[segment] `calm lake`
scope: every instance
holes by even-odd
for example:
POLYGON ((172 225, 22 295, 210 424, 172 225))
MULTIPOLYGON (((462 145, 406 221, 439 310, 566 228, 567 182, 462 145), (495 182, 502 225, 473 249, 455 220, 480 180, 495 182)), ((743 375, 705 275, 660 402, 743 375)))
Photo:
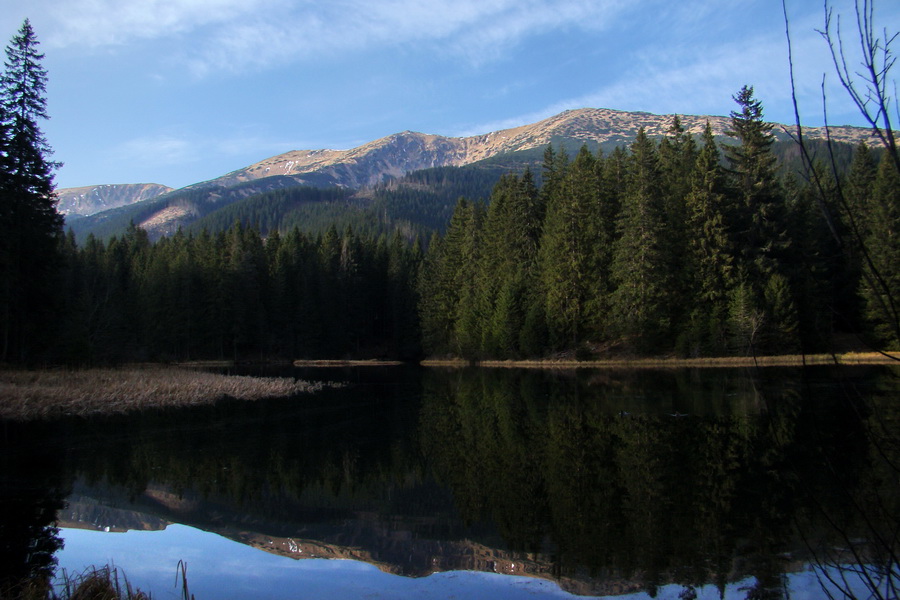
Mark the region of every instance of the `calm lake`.
POLYGON ((88 566, 114 565, 136 586, 158 598, 181 597, 176 575, 179 560, 186 564, 190 592, 199 600, 228 598, 567 598, 585 596, 641 598, 818 598, 847 589, 864 598, 875 588, 884 597, 897 597, 900 519, 900 369, 893 367, 554 371, 495 369, 446 369, 384 368, 255 370, 252 374, 347 382, 345 387, 294 398, 108 417, 25 424, 0 423, 0 583, 43 574, 81 573, 88 566))

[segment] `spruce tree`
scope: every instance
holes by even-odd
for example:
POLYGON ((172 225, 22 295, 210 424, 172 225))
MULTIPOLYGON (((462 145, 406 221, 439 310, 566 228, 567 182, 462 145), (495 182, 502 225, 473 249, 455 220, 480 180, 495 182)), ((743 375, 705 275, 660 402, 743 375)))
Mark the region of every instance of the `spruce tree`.
POLYGON ((598 317, 598 324, 603 337, 607 337, 612 324, 609 317, 611 297, 614 287, 612 272, 614 249, 619 238, 618 221, 627 184, 628 162, 628 154, 622 146, 617 146, 608 156, 599 158, 597 163, 599 187, 596 231, 597 237, 593 250, 598 267, 596 291, 590 304, 590 312, 598 317))
POLYGON ((612 298, 613 319, 619 329, 618 333, 642 350, 657 350, 657 344, 669 342, 672 325, 671 317, 672 311, 668 296, 674 278, 668 262, 672 246, 666 232, 666 214, 663 196, 662 176, 655 144, 641 128, 632 146, 628 184, 619 221, 619 238, 616 243, 613 265, 613 276, 617 286, 612 298))
MULTIPOLYGON (((666 136, 659 143, 659 162, 662 179, 662 191, 664 200, 668 259, 670 272, 676 275, 671 280, 671 287, 668 294, 673 326, 683 329, 687 318, 691 285, 685 267, 687 262, 689 241, 691 234, 688 230, 689 219, 686 199, 691 190, 693 170, 697 159, 697 147, 692 135, 684 129, 679 117, 675 115, 666 136)), ((677 335, 677 331, 673 328, 672 335, 677 335)))
POLYGON ((480 204, 474 204, 462 198, 457 203, 445 236, 434 236, 420 270, 419 285, 420 304, 419 308, 423 348, 429 354, 453 353, 468 356, 480 346, 480 335, 477 329, 480 320, 477 311, 477 297, 473 275, 480 253, 478 249, 484 217, 484 207, 480 204))
POLYGON ((727 146, 725 151, 735 202, 738 249, 744 260, 756 271, 774 271, 787 243, 785 231, 784 204, 781 188, 777 176, 776 158, 772 151, 774 137, 771 133, 772 125, 764 121, 762 103, 753 96, 753 88, 745 86, 734 98, 741 110, 731 112, 731 129, 726 133, 737 140, 737 144, 727 146))
POLYGON ((726 218, 726 206, 725 185, 720 162, 720 154, 710 125, 707 121, 703 136, 703 145, 698 155, 691 174, 691 190, 687 196, 686 201, 689 237, 687 258, 684 266, 691 293, 687 330, 682 333, 680 350, 687 355, 721 353, 724 349, 724 326, 727 316, 727 296, 733 269, 733 247, 726 218))
MULTIPOLYGON (((771 150, 775 138, 771 133, 772 125, 764 121, 762 103, 753 96, 753 88, 746 86, 733 98, 741 110, 731 112, 731 129, 727 134, 737 139, 738 144, 725 147, 732 189, 732 223, 737 252, 736 259, 745 288, 741 293, 750 295, 753 304, 762 314, 760 322, 754 324, 754 343, 739 346, 766 353, 793 347, 797 328, 796 323, 787 323, 783 320, 796 313, 795 307, 786 305, 792 303, 791 294, 783 293, 785 270, 784 263, 790 242, 787 232, 787 222, 783 190, 777 178, 776 158, 771 150)), ((739 339, 747 340, 748 331, 734 331, 739 339)), ((743 320, 744 325, 732 324, 739 329, 750 321, 743 320)), ((739 304, 748 305, 742 298, 739 304)))
MULTIPOLYGON (((869 272, 863 272, 863 266, 867 261, 867 241, 871 234, 871 219, 875 214, 872 209, 873 188, 878 168, 878 162, 873 152, 866 143, 861 143, 855 150, 849 172, 843 182, 844 201, 839 212, 842 229, 842 240, 847 272, 837 282, 838 303, 836 309, 841 320, 849 330, 860 332, 864 328, 860 318, 864 313, 860 291, 864 279, 870 278, 869 272)), ((877 281, 870 281, 866 285, 877 285, 877 281)))
POLYGON ((25 21, 6 49, 5 71, 0 78, 0 241, 0 349, 0 361, 34 360, 42 342, 46 344, 54 329, 51 321, 56 313, 53 304, 58 298, 56 278, 61 265, 60 246, 62 231, 62 218, 56 209, 53 174, 58 165, 48 159, 52 152, 37 122, 48 117, 45 98, 47 74, 41 63, 44 55, 38 52, 39 44, 29 21, 25 21))
POLYGON ((598 274, 595 247, 598 202, 596 160, 584 146, 559 183, 559 188, 548 199, 546 218, 539 253, 540 278, 547 324, 554 342, 561 347, 576 345, 590 327, 588 306, 597 288, 594 279, 598 274))

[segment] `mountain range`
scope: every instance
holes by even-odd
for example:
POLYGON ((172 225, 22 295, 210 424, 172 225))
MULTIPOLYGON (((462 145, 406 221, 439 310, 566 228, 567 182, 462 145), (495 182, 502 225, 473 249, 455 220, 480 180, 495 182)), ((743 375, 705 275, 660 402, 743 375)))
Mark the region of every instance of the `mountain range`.
MULTIPOLYGON (((544 149, 551 144, 572 154, 584 143, 592 150, 609 150, 632 142, 641 127, 652 137, 663 137, 673 124, 673 115, 586 108, 567 111, 533 124, 467 137, 450 137, 406 131, 388 136, 348 150, 296 150, 272 157, 213 179, 175 190, 157 184, 109 185, 59 190, 60 208, 77 235, 92 233, 103 237, 120 233, 131 222, 146 229, 155 238, 172 233, 180 227, 187 227, 218 211, 268 192, 293 188, 342 188, 348 192, 339 199, 345 205, 351 198, 359 210, 376 196, 373 190, 402 186, 407 175, 421 170, 449 167, 474 167, 491 172, 488 181, 495 181, 503 171, 539 164, 544 149)), ((678 116, 685 130, 699 137, 708 121, 716 137, 726 140, 731 120, 725 116, 678 116)), ((833 140, 854 145, 872 141, 871 130, 855 127, 832 127, 829 132, 833 140)), ((778 141, 790 141, 792 127, 775 125, 773 133, 778 141)), ((805 128, 804 135, 811 139, 824 139, 825 131, 819 128, 805 128)), ((484 197, 484 189, 478 187, 478 192, 484 197)), ((492 182, 485 187, 489 194, 492 182)))
POLYGON ((58 211, 68 218, 85 216, 131 204, 156 197, 175 190, 170 187, 158 184, 106 184, 100 185, 61 189, 57 191, 58 201, 58 211))

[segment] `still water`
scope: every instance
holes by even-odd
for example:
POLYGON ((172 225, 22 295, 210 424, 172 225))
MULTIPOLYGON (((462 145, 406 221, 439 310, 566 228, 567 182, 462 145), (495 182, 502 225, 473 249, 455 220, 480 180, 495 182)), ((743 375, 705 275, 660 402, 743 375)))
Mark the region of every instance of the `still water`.
POLYGON ((398 368, 267 371, 258 374, 347 382, 346 387, 294 398, 108 417, 18 425, 2 423, 0 510, 0 581, 80 572, 90 565, 116 565, 134 585, 160 598, 181 596, 175 584, 178 561, 186 563, 190 592, 200 600, 214 598, 570 598, 580 596, 630 598, 817 598, 849 589, 856 597, 897 597, 900 514, 900 371, 886 367, 737 370, 612 371, 553 372, 503 369, 426 370, 398 368))

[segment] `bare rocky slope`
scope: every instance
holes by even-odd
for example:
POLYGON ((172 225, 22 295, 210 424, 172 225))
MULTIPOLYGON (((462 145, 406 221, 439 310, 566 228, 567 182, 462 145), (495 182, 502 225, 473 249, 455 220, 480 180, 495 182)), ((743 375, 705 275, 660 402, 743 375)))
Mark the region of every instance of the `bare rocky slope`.
POLYGON ((158 184, 112 184, 59 189, 57 191, 59 212, 67 217, 76 216, 88 216, 103 211, 153 198, 173 190, 172 188, 158 184))

